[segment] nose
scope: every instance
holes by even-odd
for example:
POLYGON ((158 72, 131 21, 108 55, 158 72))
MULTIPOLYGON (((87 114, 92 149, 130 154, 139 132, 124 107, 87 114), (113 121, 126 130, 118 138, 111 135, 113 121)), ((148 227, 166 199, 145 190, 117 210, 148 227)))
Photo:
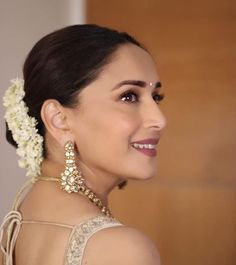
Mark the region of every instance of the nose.
POLYGON ((165 127, 167 122, 166 119, 159 106, 156 102, 152 100, 153 101, 148 101, 147 104, 143 105, 142 114, 143 126, 146 128, 155 128, 159 131, 163 130, 165 127))

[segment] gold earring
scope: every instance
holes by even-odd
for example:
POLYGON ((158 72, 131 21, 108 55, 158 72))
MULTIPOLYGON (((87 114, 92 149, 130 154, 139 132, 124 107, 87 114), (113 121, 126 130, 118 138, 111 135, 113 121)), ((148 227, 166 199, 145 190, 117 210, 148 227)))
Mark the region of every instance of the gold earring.
POLYGON ((76 165, 75 160, 74 144, 72 141, 68 141, 65 145, 65 168, 64 172, 61 173, 61 189, 67 192, 67 193, 78 192, 83 185, 84 178, 83 180, 81 173, 81 172, 76 165))

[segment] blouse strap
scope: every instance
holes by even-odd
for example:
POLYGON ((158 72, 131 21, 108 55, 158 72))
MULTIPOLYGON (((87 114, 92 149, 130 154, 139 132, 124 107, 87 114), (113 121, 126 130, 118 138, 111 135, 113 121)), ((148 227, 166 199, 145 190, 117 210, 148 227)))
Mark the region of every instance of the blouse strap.
POLYGON ((23 220, 22 214, 18 211, 12 210, 4 217, 2 223, 0 227, 0 249, 3 253, 4 257, 5 265, 13 265, 13 254, 17 238, 22 224, 32 224, 49 225, 66 228, 68 229, 68 228, 72 230, 76 226, 67 224, 53 222, 41 221, 27 220, 23 220))
POLYGON ((18 209, 20 204, 22 200, 22 195, 30 186, 31 185, 35 183, 40 180, 50 181, 54 181, 58 182, 59 180, 60 179, 55 177, 41 176, 36 176, 28 179, 26 181, 23 185, 18 191, 16 195, 12 206, 12 210, 16 210, 18 209))
POLYGON ((114 218, 103 215, 99 215, 99 216, 94 217, 85 221, 79 225, 75 226, 71 233, 71 235, 68 243, 68 247, 65 258, 65 265, 69 265, 76 264, 81 265, 85 248, 88 241, 95 233, 103 229, 111 227, 119 226, 123 226, 123 224, 118 221, 114 218))
POLYGON ((5 258, 5 265, 13 265, 13 253, 17 237, 19 233, 22 217, 22 215, 17 211, 10 211, 4 218, 2 223, 0 227, 0 246, 5 258), (6 242, 4 247, 3 243, 3 237, 5 229, 7 230, 6 233, 6 242))
POLYGON ((65 228, 73 229, 75 225, 73 225, 62 223, 55 222, 43 221, 27 220, 23 220, 22 219, 21 224, 34 224, 47 225, 56 226, 60 227, 65 228))
POLYGON ((13 203, 12 208, 13 211, 17 211, 21 202, 22 198, 22 194, 30 187, 30 185, 34 184, 37 180, 36 178, 32 178, 28 179, 18 191, 16 195, 13 203))

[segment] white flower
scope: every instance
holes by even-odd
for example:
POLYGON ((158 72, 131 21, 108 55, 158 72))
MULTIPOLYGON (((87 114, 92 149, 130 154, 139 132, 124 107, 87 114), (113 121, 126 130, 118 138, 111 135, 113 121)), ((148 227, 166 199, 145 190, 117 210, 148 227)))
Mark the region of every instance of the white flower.
POLYGON ((16 79, 11 81, 12 85, 7 89, 3 98, 3 104, 6 108, 5 119, 8 125, 9 130, 12 132, 12 136, 18 147, 16 151, 20 158, 18 162, 20 167, 26 168, 27 172, 25 175, 35 177, 41 174, 41 164, 43 160, 43 137, 39 134, 37 128, 36 130, 37 120, 33 117, 28 116, 28 108, 23 100, 25 95, 24 88, 24 81, 21 79, 16 79))

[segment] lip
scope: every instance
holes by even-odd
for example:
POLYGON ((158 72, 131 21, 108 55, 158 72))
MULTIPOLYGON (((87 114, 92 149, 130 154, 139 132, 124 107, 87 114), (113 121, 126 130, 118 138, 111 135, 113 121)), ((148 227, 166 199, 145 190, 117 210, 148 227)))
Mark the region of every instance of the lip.
POLYGON ((154 145, 158 144, 159 140, 158 138, 148 138, 150 139, 145 139, 138 141, 132 142, 131 144, 137 143, 138 144, 156 144, 154 145))
POLYGON ((150 149, 142 148, 144 149, 136 148, 132 145, 136 143, 139 144, 150 144, 157 145, 159 141, 159 138, 148 138, 150 139, 145 139, 138 141, 132 142, 131 145, 134 149, 148 156, 155 157, 157 154, 157 150, 155 149, 150 149))
POLYGON ((134 149, 148 156, 155 157, 157 154, 157 150, 155 149, 140 149, 133 147, 134 149))

